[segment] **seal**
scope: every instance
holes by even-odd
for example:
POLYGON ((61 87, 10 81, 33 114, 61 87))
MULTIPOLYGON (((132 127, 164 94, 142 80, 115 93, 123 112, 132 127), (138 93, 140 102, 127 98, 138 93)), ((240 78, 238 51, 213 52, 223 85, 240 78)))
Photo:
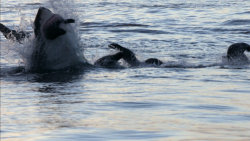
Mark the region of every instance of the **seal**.
POLYGON ((144 61, 145 62, 140 62, 136 57, 136 56, 132 51, 127 48, 121 46, 121 45, 114 43, 113 43, 109 45, 110 48, 115 49, 124 53, 123 57, 121 58, 124 59, 130 66, 134 67, 142 65, 153 65, 160 66, 160 65, 164 63, 160 60, 156 58, 150 58, 144 61))

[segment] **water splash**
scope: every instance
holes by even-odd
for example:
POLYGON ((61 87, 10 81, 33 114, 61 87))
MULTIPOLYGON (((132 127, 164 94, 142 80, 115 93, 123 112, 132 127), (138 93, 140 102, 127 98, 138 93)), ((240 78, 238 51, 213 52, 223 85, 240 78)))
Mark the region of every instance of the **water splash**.
POLYGON ((45 7, 51 7, 51 10, 55 13, 59 14, 61 16, 65 19, 74 19, 75 21, 73 28, 74 28, 74 31, 78 38, 78 43, 82 45, 80 37, 79 32, 80 25, 79 16, 75 7, 76 7, 76 5, 75 0, 56 0, 58 1, 53 0, 49 0, 45 2, 45 7))
MULTIPOLYGON (((1 41, 1 51, 2 57, 1 59, 6 61, 11 64, 16 64, 20 65, 20 64, 24 65, 27 70, 31 68, 31 63, 32 61, 31 56, 34 50, 34 46, 39 45, 39 42, 36 41, 34 33, 32 31, 31 35, 24 39, 21 44, 17 42, 9 40, 5 40, 1 41)), ((71 24, 74 30, 72 34, 74 34, 76 38, 75 40, 78 45, 79 49, 79 53, 83 53, 84 49, 83 45, 80 38, 79 31, 80 24, 76 9, 73 7, 76 7, 75 4, 74 0, 59 0, 57 1, 50 0, 46 1, 43 1, 44 5, 41 6, 48 8, 54 13, 58 14, 64 18, 65 19, 75 19, 75 24, 71 24)), ((24 31, 28 29, 26 28, 32 27, 32 29, 34 29, 34 25, 33 24, 35 17, 36 16, 33 17, 29 20, 26 16, 22 11, 20 8, 18 16, 20 17, 20 21, 19 26, 15 26, 13 30, 20 31, 24 31)))
POLYGON ((221 64, 224 65, 239 66, 245 66, 250 65, 250 61, 247 56, 246 54, 242 54, 242 55, 237 57, 231 58, 227 58, 226 55, 223 55, 222 57, 221 64))

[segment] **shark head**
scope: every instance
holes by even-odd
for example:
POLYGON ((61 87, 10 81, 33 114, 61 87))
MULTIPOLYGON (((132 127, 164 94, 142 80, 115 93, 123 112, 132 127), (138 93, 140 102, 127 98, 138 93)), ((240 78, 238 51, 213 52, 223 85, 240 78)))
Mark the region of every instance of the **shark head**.
POLYGON ((66 32, 64 29, 60 28, 60 25, 64 20, 60 15, 52 13, 53 12, 48 9, 43 7, 40 7, 37 13, 34 23, 34 31, 36 36, 39 36, 39 34, 45 38, 49 40, 52 40, 58 37, 59 36, 66 34, 66 32))
POLYGON ((74 23, 74 19, 64 19, 59 15, 54 13, 48 9, 41 6, 38 10, 36 17, 34 21, 34 30, 36 41, 36 43, 32 57, 31 67, 38 69, 49 69, 53 70, 60 69, 73 66, 82 62, 87 62, 83 54, 82 50, 79 46, 78 42, 78 38, 71 24, 68 23, 74 23))

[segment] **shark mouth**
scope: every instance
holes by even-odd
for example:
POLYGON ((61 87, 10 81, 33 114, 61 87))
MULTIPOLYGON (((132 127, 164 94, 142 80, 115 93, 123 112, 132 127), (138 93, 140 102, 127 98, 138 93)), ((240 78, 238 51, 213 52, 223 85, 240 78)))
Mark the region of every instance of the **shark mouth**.
POLYGON ((56 14, 53 14, 46 22, 42 27, 42 29, 43 33, 42 33, 44 37, 50 40, 56 39, 58 37, 62 35, 66 34, 66 30, 62 27, 60 27, 60 24, 65 23, 63 24, 73 23, 76 21, 73 19, 67 19, 65 20, 60 16, 56 14))
POLYGON ((61 24, 59 23, 62 23, 63 19, 62 17, 56 14, 53 14, 50 19, 46 20, 48 21, 43 25, 43 31, 45 32, 49 27, 53 26, 57 27, 61 24))

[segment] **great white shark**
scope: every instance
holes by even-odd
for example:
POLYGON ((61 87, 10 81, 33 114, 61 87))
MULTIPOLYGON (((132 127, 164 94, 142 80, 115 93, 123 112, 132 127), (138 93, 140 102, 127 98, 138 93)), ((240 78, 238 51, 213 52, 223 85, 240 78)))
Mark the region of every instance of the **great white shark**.
MULTIPOLYGON (((82 69, 84 68, 95 67, 86 60, 80 47, 77 40, 77 36, 75 33, 73 28, 70 23, 74 23, 76 21, 73 19, 64 19, 59 15, 54 13, 48 9, 40 6, 37 13, 33 24, 35 37, 35 42, 31 56, 31 59, 29 59, 29 71, 36 72, 41 72, 53 70, 71 69, 75 70, 76 69, 82 69)), ((117 63, 123 55, 121 52, 116 54, 112 55, 105 56, 97 60, 94 64, 97 66, 109 68, 116 67, 122 67, 117 63)), ((0 30, 6 38, 21 43, 24 38, 30 36, 26 31, 20 31, 12 30, 0 23, 0 30)))
MULTIPOLYGON (((77 66, 91 66, 85 58, 78 43, 77 39, 78 39, 71 24, 69 23, 74 23, 74 19, 64 19, 59 15, 54 13, 48 9, 40 6, 36 15, 33 26, 34 29, 35 39, 32 49, 31 59, 29 59, 29 71, 40 72, 47 70, 58 70, 67 68, 71 68, 77 66)), ((18 32, 14 30, 11 30, 4 25, 0 23, 0 30, 7 39, 9 39, 20 42, 27 36, 26 32, 22 31, 18 32)))
POLYGON ((88 65, 89 63, 85 58, 78 43, 77 39, 78 39, 71 24, 69 24, 74 22, 74 19, 64 19, 59 15, 54 13, 48 9, 43 7, 40 7, 37 13, 34 23, 34 31, 36 39, 36 42, 32 56, 32 69, 39 70, 58 70, 74 66, 81 65, 88 65))

